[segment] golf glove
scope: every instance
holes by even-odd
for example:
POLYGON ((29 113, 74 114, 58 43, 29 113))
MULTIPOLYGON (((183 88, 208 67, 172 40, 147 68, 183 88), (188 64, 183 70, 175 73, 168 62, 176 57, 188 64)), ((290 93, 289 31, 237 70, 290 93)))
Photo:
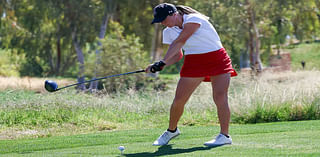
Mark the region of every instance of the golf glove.
POLYGON ((158 61, 160 62, 156 62, 151 66, 150 70, 152 73, 156 73, 157 71, 161 71, 164 67, 166 64, 162 61, 158 61))

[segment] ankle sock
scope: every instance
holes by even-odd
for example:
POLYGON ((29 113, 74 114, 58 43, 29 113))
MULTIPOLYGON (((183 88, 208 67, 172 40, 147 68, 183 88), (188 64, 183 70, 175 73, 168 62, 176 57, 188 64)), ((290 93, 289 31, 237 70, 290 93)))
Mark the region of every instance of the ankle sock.
POLYGON ((227 135, 220 133, 223 135, 228 138, 231 138, 229 137, 231 136, 227 135))
POLYGON ((169 128, 166 130, 172 133, 176 132, 177 130, 177 128, 174 129, 176 130, 170 130, 169 128))

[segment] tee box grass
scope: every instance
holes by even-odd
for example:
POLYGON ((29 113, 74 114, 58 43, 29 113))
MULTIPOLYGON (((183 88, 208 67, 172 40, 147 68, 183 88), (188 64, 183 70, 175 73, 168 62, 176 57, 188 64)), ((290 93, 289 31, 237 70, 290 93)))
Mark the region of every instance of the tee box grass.
POLYGON ((163 129, 126 130, 100 133, 94 134, 88 134, 68 136, 60 136, 45 138, 14 140, 4 140, 0 141, 0 156, 120 156, 120 152, 117 148, 122 144, 125 148, 123 156, 135 157, 152 156, 247 156, 320 156, 320 120, 313 121, 302 121, 286 122, 268 123, 241 125, 231 125, 230 129, 233 140, 233 144, 220 147, 210 148, 203 146, 204 142, 211 139, 219 130, 219 126, 208 126, 186 127, 180 128, 182 134, 170 142, 169 145, 158 147, 152 146, 152 142, 162 133, 163 129))

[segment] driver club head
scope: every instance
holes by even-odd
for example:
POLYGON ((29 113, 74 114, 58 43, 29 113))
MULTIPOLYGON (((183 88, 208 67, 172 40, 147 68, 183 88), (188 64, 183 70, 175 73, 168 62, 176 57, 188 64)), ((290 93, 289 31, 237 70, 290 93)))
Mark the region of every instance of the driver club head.
POLYGON ((57 90, 58 88, 58 87, 57 83, 51 80, 46 80, 45 83, 45 89, 49 92, 53 92, 57 90))

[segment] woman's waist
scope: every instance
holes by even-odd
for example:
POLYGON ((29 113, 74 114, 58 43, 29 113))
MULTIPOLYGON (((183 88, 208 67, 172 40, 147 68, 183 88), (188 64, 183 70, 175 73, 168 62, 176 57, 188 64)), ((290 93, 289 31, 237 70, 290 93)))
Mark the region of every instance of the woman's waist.
POLYGON ((220 62, 230 58, 227 53, 225 49, 223 48, 221 48, 221 49, 205 53, 199 54, 193 54, 185 55, 184 61, 187 62, 194 62, 206 64, 207 63, 216 62, 220 62))
POLYGON ((222 48, 217 49, 210 51, 200 52, 196 52, 186 53, 186 52, 184 53, 185 57, 201 57, 206 56, 217 55, 217 53, 222 53, 227 51, 222 47, 222 48))
POLYGON ((218 46, 203 47, 205 46, 201 47, 197 47, 193 48, 191 47, 187 48, 183 48, 184 50, 184 55, 191 55, 204 54, 213 52, 218 51, 223 48, 223 46, 217 45, 218 46))

